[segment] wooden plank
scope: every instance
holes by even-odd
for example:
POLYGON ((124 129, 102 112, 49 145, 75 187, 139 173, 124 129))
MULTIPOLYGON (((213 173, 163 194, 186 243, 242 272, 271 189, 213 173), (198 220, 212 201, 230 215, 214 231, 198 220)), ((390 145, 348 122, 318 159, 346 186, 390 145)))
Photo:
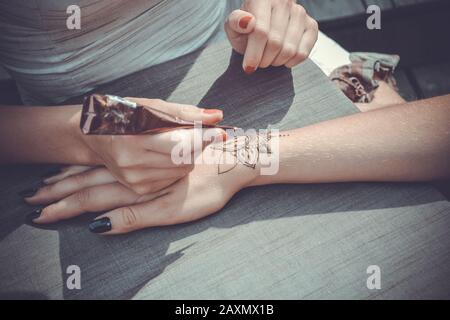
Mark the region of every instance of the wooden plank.
POLYGON ((387 213, 382 210, 343 212, 287 218, 284 224, 278 219, 266 221, 256 221, 248 225, 216 230, 214 235, 200 236, 196 234, 171 244, 170 248, 174 254, 179 253, 180 258, 165 269, 164 273, 148 282, 133 299, 141 299, 274 299, 382 299, 448 299, 450 287, 448 279, 450 275, 448 247, 450 243, 448 235, 450 205, 445 201, 413 207, 399 207, 387 213), (381 268, 381 290, 368 290, 366 286, 366 269, 371 262, 381 268), (230 242, 242 244, 230 250, 230 242), (264 242, 273 244, 267 247, 264 242), (251 265, 246 261, 255 261, 251 265), (212 261, 208 266, 207 259, 212 261))
POLYGON ((385 10, 394 8, 394 6, 391 0, 363 0, 364 3, 366 7, 370 6, 371 5, 377 5, 383 10, 385 10))
POLYGON ((398 7, 414 5, 433 2, 437 1, 435 0, 393 0, 394 3, 396 7, 398 7))
POLYGON ((365 13, 366 9, 361 1, 349 0, 299 0, 298 2, 304 6, 308 13, 318 21, 324 21, 337 19, 356 15, 365 13))
POLYGON ((450 94, 450 61, 447 62, 428 66, 423 66, 417 67, 412 69, 412 73, 416 80, 419 87, 425 98, 443 95, 450 94))

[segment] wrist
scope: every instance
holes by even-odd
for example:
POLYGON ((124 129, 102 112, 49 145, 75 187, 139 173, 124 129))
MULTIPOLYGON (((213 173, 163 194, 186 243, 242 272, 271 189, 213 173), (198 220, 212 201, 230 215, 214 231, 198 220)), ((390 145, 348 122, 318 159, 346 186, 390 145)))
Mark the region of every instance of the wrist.
MULTIPOLYGON (((233 184, 241 188, 268 184, 277 183, 280 177, 281 163, 281 150, 286 148, 286 143, 289 138, 288 132, 282 135, 265 133, 257 135, 237 136, 233 140, 229 140, 217 148, 225 153, 238 164, 231 163, 219 165, 219 174, 231 172, 238 172, 233 175, 234 179, 233 184)), ((228 158, 222 157, 221 161, 228 158)))
POLYGON ((248 181, 248 182, 245 187, 260 186, 275 183, 273 182, 274 176, 277 174, 269 173, 265 172, 265 170, 261 170, 261 168, 259 168, 251 171, 253 172, 252 176, 248 181))
MULTIPOLYGON (((266 145, 260 143, 258 150, 258 161, 254 176, 251 180, 249 186, 256 186, 283 183, 289 183, 289 182, 294 172, 288 168, 298 167, 298 163, 302 160, 296 157, 296 152, 294 152, 298 147, 298 143, 291 136, 291 132, 282 132, 273 135, 266 145), (270 152, 265 151, 270 149, 270 152)), ((297 169, 295 173, 299 173, 297 169)))
POLYGON ((97 154, 92 150, 86 142, 86 138, 84 134, 80 131, 81 106, 73 107, 78 109, 72 116, 69 120, 69 133, 71 140, 75 142, 72 149, 74 152, 73 156, 76 163, 81 164, 93 165, 101 163, 98 158, 97 154))
POLYGON ((239 182, 239 186, 241 190, 242 189, 249 187, 260 185, 258 182, 259 182, 261 176, 260 169, 258 168, 253 169, 242 165, 240 165, 240 170, 238 171, 239 173, 237 176, 239 182))

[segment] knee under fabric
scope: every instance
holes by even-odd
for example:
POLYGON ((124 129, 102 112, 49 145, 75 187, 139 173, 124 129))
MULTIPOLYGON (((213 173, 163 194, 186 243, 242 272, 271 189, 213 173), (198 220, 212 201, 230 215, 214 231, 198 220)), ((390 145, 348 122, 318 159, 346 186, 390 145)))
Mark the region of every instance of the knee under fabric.
POLYGON ((379 81, 384 81, 395 90, 398 91, 395 79, 393 75, 396 68, 400 60, 399 55, 391 55, 376 53, 355 52, 350 54, 350 59, 351 63, 343 66, 336 69, 330 74, 330 78, 350 100, 356 103, 368 103, 373 100, 375 91, 379 86, 379 81))

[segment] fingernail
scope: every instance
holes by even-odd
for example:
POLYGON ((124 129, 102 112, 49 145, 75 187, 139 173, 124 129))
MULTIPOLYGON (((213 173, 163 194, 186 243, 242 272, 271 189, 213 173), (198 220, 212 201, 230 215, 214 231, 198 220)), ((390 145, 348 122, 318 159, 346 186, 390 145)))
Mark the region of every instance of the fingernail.
POLYGON ((228 134, 225 132, 224 132, 219 136, 221 137, 221 141, 225 141, 228 140, 228 134))
POLYGON ((245 72, 245 73, 249 75, 255 72, 256 68, 255 67, 247 66, 247 68, 246 66, 244 70, 245 72))
POLYGON ((36 209, 36 210, 30 213, 26 216, 25 220, 30 223, 33 223, 35 219, 39 218, 42 212, 42 209, 36 209))
POLYGON ((104 218, 97 219, 93 221, 89 224, 89 230, 94 233, 103 233, 111 230, 112 228, 110 218, 106 217, 102 217, 104 218))
POLYGON ((245 29, 249 26, 248 25, 252 18, 252 16, 246 16, 242 18, 241 18, 239 22, 239 27, 243 29, 245 29))
POLYGON ((41 175, 41 177, 45 179, 45 178, 49 178, 60 173, 61 173, 61 169, 59 168, 54 168, 41 175))
POLYGON ((205 109, 204 108, 203 113, 210 114, 221 114, 223 113, 222 110, 216 109, 205 109))
POLYGON ((52 184, 54 180, 52 175, 51 177, 49 177, 45 179, 42 180, 43 184, 47 185, 52 184))
POLYGON ((226 132, 222 132, 220 133, 213 138, 212 142, 214 143, 223 142, 227 140, 228 138, 228 136, 226 132))
POLYGON ((228 140, 228 135, 225 131, 219 136, 218 137, 218 141, 223 142, 228 140))
POLYGON ((22 197, 27 198, 34 196, 37 193, 38 189, 39 188, 33 187, 19 192, 18 195, 22 197))

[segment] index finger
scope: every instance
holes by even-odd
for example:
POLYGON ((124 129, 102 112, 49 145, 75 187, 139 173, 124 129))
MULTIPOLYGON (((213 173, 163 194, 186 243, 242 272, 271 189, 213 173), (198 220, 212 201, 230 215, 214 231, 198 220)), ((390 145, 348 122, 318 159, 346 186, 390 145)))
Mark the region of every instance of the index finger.
POLYGON ((205 144, 217 139, 223 139, 225 133, 224 130, 216 128, 212 129, 203 129, 196 128, 192 129, 188 129, 174 130, 157 134, 136 136, 138 143, 140 143, 143 148, 156 152, 167 154, 175 154, 180 151, 187 151, 190 155, 193 151, 202 150, 205 144))
POLYGON ((268 0, 251 1, 246 9, 256 17, 256 24, 253 32, 248 37, 247 47, 244 56, 243 66, 244 70, 247 74, 251 74, 256 70, 260 63, 265 49, 270 29, 271 13, 271 2, 268 0))
POLYGON ((159 99, 153 99, 139 98, 127 97, 126 99, 137 103, 141 105, 148 106, 158 110, 162 111, 171 115, 178 118, 189 121, 201 121, 208 124, 214 124, 220 122, 223 118, 223 114, 222 110, 216 109, 206 109, 197 107, 197 106, 185 104, 181 104, 169 102, 159 99))

